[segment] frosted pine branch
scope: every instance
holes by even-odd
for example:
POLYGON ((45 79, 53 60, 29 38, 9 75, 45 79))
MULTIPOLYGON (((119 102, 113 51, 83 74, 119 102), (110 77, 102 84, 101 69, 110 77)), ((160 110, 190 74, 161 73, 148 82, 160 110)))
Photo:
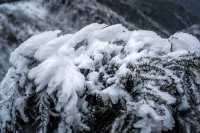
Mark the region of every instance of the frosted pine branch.
POLYGON ((2 133, 11 132, 37 132, 68 133, 73 132, 104 133, 102 132, 121 133, 131 132, 140 133, 150 133, 173 132, 187 133, 192 132, 196 133, 200 132, 199 114, 200 94, 200 42, 194 36, 184 33, 176 33, 168 38, 163 38, 151 31, 142 31, 144 30, 132 31, 128 30, 120 24, 110 26, 95 23, 85 27, 76 33, 63 35, 58 31, 49 31, 33 36, 19 46, 11 55, 10 60, 11 66, 0 87, 1 91, 0 104, 0 129, 2 133))

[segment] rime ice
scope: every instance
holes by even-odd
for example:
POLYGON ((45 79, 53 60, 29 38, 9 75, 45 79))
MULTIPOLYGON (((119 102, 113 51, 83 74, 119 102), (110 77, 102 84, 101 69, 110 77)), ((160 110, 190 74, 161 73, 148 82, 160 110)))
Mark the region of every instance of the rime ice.
MULTIPOLYGON (((130 31, 120 24, 109 26, 95 23, 85 27, 79 31, 73 34, 59 35, 60 31, 48 31, 32 37, 20 45, 11 55, 10 61, 11 67, 1 84, 0 119, 0 127, 2 133, 6 132, 9 126, 14 127, 18 120, 16 115, 19 115, 26 122, 30 121, 25 110, 28 101, 33 95, 39 99, 34 107, 38 108, 39 120, 38 131, 47 132, 47 127, 50 122, 49 118, 57 115, 61 118, 55 131, 60 133, 77 131, 88 131, 93 132, 92 130, 95 126, 86 122, 91 120, 91 117, 96 117, 94 112, 97 110, 95 104, 103 106, 105 109, 110 109, 114 112, 120 112, 120 116, 115 116, 111 124, 110 129, 104 129, 105 131, 120 132, 126 132, 132 129, 141 133, 160 133, 163 131, 173 130, 175 121, 173 113, 174 113, 172 106, 178 106, 180 111, 190 108, 188 104, 191 100, 188 96, 193 94, 198 104, 200 101, 198 87, 199 83, 195 81, 195 75, 194 79, 189 86, 189 80, 185 81, 189 77, 185 73, 187 68, 198 77, 200 73, 197 67, 199 63, 200 42, 196 38, 189 34, 183 33, 176 33, 168 38, 163 38, 151 31, 137 30, 139 31, 130 31), (52 113, 50 106, 50 100, 54 101, 54 110, 56 114, 52 113), (131 119, 124 129, 123 127, 125 120, 130 115, 131 119), (188 92, 187 89, 196 92, 195 94, 188 92), (11 125, 7 125, 9 121, 11 121, 11 125), (8 114, 9 111, 13 113, 12 115, 8 114)), ((198 109, 194 109, 194 113, 198 113, 198 109)), ((21 131, 18 127, 16 130, 21 131)), ((195 130, 200 131, 200 129, 195 130)))

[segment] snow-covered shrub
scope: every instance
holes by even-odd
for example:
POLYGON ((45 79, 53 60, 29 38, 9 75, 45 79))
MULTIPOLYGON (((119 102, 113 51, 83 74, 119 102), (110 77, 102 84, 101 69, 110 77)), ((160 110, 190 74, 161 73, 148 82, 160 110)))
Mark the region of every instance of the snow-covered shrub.
POLYGON ((189 34, 183 33, 177 33, 168 38, 162 38, 154 32, 138 30, 139 31, 130 31, 119 24, 110 26, 95 23, 85 27, 76 33, 63 35, 58 31, 48 31, 32 37, 20 45, 11 55, 10 60, 11 66, 0 86, 0 127, 1 133, 13 132, 28 133, 34 132, 45 133, 77 133, 82 132, 95 133, 126 133, 130 132, 139 133, 151 133, 172 132, 187 133, 192 132, 196 133, 200 132, 200 110, 199 106, 200 102, 200 43, 196 38, 189 34))

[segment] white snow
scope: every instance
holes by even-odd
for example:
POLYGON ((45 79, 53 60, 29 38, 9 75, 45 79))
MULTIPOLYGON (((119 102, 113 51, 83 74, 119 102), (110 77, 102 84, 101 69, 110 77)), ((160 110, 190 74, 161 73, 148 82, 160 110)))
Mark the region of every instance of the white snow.
POLYGON ((64 35, 54 39, 50 41, 44 45, 41 46, 35 54, 34 57, 40 61, 42 61, 46 59, 50 56, 54 55, 60 47, 66 43, 72 36, 71 34, 66 34, 68 35, 64 35))
POLYGON ((99 30, 100 31, 95 31, 93 35, 92 36, 92 37, 97 39, 101 41, 107 41, 105 42, 116 40, 128 40, 130 31, 129 31, 124 27, 120 24, 115 24, 117 25, 110 26, 106 28, 99 30))
POLYGON ((171 41, 171 42, 173 45, 172 49, 175 51, 183 50, 191 52, 195 51, 199 51, 200 47, 199 43, 200 45, 200 43, 198 39, 190 34, 185 33, 181 32, 177 32, 179 33, 176 33, 169 38, 171 41))
MULTIPOLYGON (((151 31, 129 31, 125 28, 119 24, 108 27, 105 26, 107 25, 94 23, 82 29, 78 32, 74 34, 68 34, 57 37, 59 31, 45 32, 39 35, 33 37, 23 43, 11 56, 11 63, 16 64, 21 56, 22 55, 27 56, 34 55, 35 59, 42 62, 37 66, 29 71, 29 78, 34 80, 37 86, 38 84, 37 91, 44 89, 46 87, 48 92, 51 93, 56 89, 60 88, 64 94, 69 94, 68 98, 72 93, 78 89, 84 88, 85 81, 84 76, 80 73, 79 69, 82 68, 87 69, 94 70, 95 64, 103 59, 103 53, 108 53, 108 55, 114 52, 118 55, 111 61, 114 61, 120 63, 120 68, 118 72, 117 71, 118 75, 126 73, 126 64, 130 62, 134 63, 136 59, 145 56, 161 56, 172 55, 174 52, 176 56, 180 56, 182 54, 181 50, 188 50, 188 52, 196 51, 200 45, 199 41, 191 35, 184 33, 178 33, 173 36, 179 39, 182 43, 183 47, 177 46, 181 43, 176 41, 173 45, 174 50, 170 51, 171 43, 166 39, 164 39, 155 33, 151 31), (124 50, 125 50, 126 56, 122 58, 120 56, 120 51, 124 48, 121 46, 110 42, 119 41, 117 40, 122 40, 127 43, 124 50), (77 44, 82 42, 86 41, 84 45, 84 43, 76 49, 75 48, 77 44)), ((151 91, 166 101, 170 104, 175 102, 175 98, 167 93, 161 91, 157 88, 152 87, 151 91)), ((88 76, 94 86, 95 76, 88 76)), ((103 91, 114 92, 114 91, 107 91, 112 89, 107 89, 103 91)), ((94 75, 95 73, 89 75, 94 75)))
POLYGON ((159 111, 157 111, 153 108, 155 108, 155 105, 151 105, 144 103, 146 102, 141 102, 136 104, 138 106, 137 113, 139 114, 136 114, 142 118, 142 119, 135 123, 134 126, 136 128, 141 128, 141 129, 140 133, 146 133, 161 132, 163 130, 165 131, 169 129, 172 129, 174 124, 174 121, 171 115, 171 111, 170 113, 167 108, 163 105, 161 105, 158 107, 160 111, 166 115, 161 114, 160 116, 159 111))
POLYGON ((103 94, 107 94, 110 98, 113 104, 114 103, 115 104, 119 101, 120 97, 125 97, 127 99, 131 99, 131 97, 127 94, 129 93, 127 93, 123 90, 121 89, 117 86, 111 86, 107 88, 102 91, 103 94))

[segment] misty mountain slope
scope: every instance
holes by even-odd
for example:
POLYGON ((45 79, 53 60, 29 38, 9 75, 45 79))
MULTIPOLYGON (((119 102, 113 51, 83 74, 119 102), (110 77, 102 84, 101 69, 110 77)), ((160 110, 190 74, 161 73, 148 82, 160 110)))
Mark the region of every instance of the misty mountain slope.
POLYGON ((184 8, 183 8, 182 4, 177 4, 176 1, 170 0, 120 0, 116 3, 115 0, 96 0, 99 2, 105 5, 106 5, 118 13, 122 16, 128 21, 133 23, 140 28, 145 29, 154 30, 162 34, 168 35, 192 25, 200 22, 200 19, 194 15, 184 8))
POLYGON ((40 31, 46 29, 41 27, 48 27, 48 25, 44 25, 46 24, 43 22, 47 14, 47 12, 36 2, 26 2, 22 1, 24 2, 18 2, 10 4, 5 3, 5 4, 0 5, 1 21, 1 37, 5 39, 11 45, 16 45, 34 33, 36 33, 40 31))
POLYGON ((77 32, 66 34, 61 34, 60 31, 49 31, 33 36, 21 44, 11 55, 10 60, 11 66, 8 71, 0 86, 0 129, 1 133, 13 132, 28 133, 73 133, 126 133, 130 132, 139 133, 161 133, 165 132, 178 133, 200 133, 199 115, 200 107, 200 67, 200 41, 195 37, 186 33, 176 33, 168 38, 163 38, 154 32, 142 30, 137 30, 131 31, 119 24, 110 26, 103 24, 94 23, 83 28, 77 32))
POLYGON ((199 0, 178 0, 176 1, 180 3, 178 4, 182 4, 184 7, 189 9, 194 15, 199 16, 200 16, 200 12, 199 11, 200 7, 200 3, 199 0))
POLYGON ((135 28, 134 23, 130 23, 126 21, 123 17, 119 15, 115 12, 108 8, 108 7, 101 4, 100 4, 94 0, 95 1, 85 0, 74 0, 72 1, 68 0, 64 1, 60 0, 44 0, 44 5, 46 5, 52 15, 62 23, 61 25, 63 25, 67 24, 77 30, 91 23, 96 22, 108 24, 112 24, 121 23, 125 26, 131 29, 136 29, 136 26, 135 28))
MULTIPOLYGON (((4 47, 4 49, 8 49, 10 51, 13 49, 20 43, 35 33, 37 33, 40 31, 47 29, 48 28, 41 28, 43 27, 47 27, 47 24, 44 23, 41 17, 44 17, 38 15, 43 13, 44 12, 38 13, 39 12, 44 10, 39 10, 36 8, 38 3, 34 2, 20 2, 12 4, 8 3, 10 4, 6 3, 0 5, 0 43, 1 47, 4 47)), ((2 56, 6 56, 7 57, 1 60, 1 65, 0 70, 3 70, 7 71, 7 67, 4 68, 3 66, 8 65, 8 59, 7 59, 10 53, 1 49, 3 51, 1 52, 2 56)), ((0 80, 2 78, 5 73, 2 71, 0 76, 0 80)), ((39 9, 41 9, 40 6, 39 9)))

